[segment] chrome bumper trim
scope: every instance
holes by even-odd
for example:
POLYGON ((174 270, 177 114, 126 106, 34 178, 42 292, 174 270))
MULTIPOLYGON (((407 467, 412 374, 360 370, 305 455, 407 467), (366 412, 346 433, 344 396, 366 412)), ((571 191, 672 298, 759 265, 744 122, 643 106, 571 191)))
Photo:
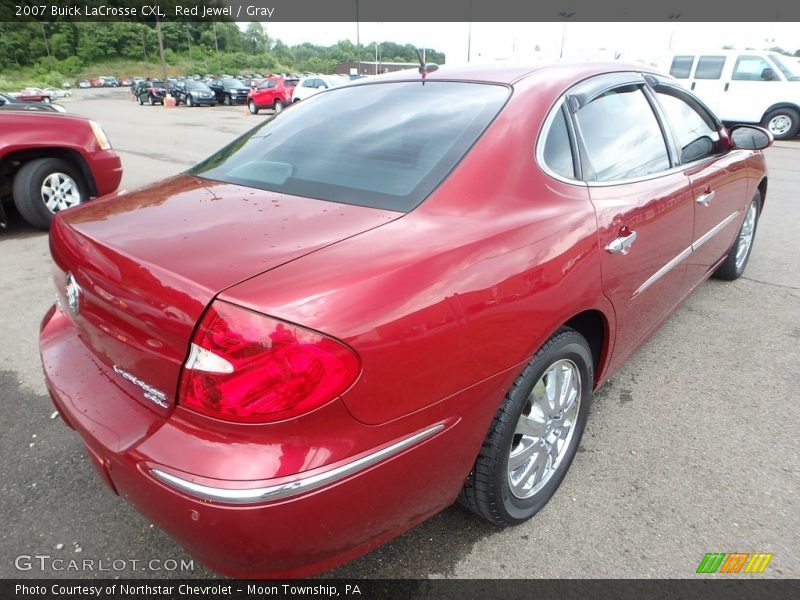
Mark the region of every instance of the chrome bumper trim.
POLYGON ((152 475, 169 486, 190 495, 215 502, 237 504, 269 502, 301 494, 333 483, 352 475, 419 443, 444 429, 445 425, 440 423, 375 452, 353 461, 330 470, 283 484, 258 488, 232 489, 213 487, 194 483, 154 468, 149 470, 152 475))

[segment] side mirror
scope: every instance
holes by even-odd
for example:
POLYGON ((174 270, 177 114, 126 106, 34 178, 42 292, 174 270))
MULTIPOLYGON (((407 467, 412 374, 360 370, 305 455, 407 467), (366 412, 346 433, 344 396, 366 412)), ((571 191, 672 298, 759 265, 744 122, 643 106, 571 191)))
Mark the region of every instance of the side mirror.
POLYGON ((771 145, 773 141, 773 137, 767 130, 760 127, 746 125, 742 125, 731 128, 730 135, 734 149, 759 150, 764 149, 771 145))
POLYGON ((765 68, 764 68, 761 74, 761 79, 767 81, 771 81, 776 79, 775 73, 773 69, 769 67, 765 68))

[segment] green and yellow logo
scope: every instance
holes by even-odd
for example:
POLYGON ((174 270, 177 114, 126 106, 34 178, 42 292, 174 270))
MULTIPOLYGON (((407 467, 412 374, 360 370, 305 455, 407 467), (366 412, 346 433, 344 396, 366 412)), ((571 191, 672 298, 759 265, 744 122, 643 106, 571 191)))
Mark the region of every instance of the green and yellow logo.
POLYGON ((706 553, 697 568, 695 573, 708 574, 720 573, 731 574, 746 573, 759 574, 764 572, 773 557, 773 553, 739 553, 741 552, 727 553, 706 553))

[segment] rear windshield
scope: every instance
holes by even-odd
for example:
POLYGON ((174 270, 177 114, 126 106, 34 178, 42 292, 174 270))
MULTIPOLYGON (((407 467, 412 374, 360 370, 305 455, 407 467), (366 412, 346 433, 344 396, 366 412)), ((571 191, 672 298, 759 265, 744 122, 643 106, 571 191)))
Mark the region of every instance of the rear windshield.
POLYGON ((340 88, 306 99, 244 135, 191 170, 191 174, 210 179, 311 198, 406 212, 420 204, 450 172, 501 109, 511 92, 506 86, 479 83, 416 81, 383 83, 340 88))

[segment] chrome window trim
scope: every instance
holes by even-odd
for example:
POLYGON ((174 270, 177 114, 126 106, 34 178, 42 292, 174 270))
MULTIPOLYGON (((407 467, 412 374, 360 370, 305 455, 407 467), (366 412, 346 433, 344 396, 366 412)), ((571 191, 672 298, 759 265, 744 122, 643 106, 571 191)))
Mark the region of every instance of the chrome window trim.
POLYGON ((294 496, 334 483, 359 472, 383 460, 391 457, 429 438, 444 429, 444 423, 440 423, 401 440, 387 447, 335 468, 286 483, 255 488, 235 489, 221 488, 194 483, 155 468, 150 468, 150 473, 156 478, 170 487, 195 497, 216 502, 234 504, 247 504, 269 502, 294 496))
POLYGON ((631 297, 633 299, 645 291, 673 269, 695 251, 715 236, 739 214, 742 210, 736 210, 695 241, 688 247, 664 265, 637 288, 631 297))
MULTIPOLYGON (((600 187, 605 187, 643 182, 679 173, 691 169, 704 163, 717 159, 720 155, 707 156, 692 162, 673 166, 669 169, 634 178, 606 181, 588 181, 584 179, 570 179, 556 173, 548 167, 544 159, 544 147, 550 128, 555 117, 565 103, 570 90, 558 97, 551 107, 540 130, 535 149, 535 158, 538 166, 544 174, 560 182, 577 186, 600 187)), ((668 145, 667 149, 670 154, 669 144, 674 143, 671 139, 671 130, 668 130, 669 137, 664 140, 668 145)), ((660 120, 661 114, 655 114, 661 128, 660 120)), ((670 86, 681 91, 683 90, 678 86, 670 86)), ((665 83, 659 79, 659 83, 665 83)), ((582 82, 575 85, 582 85, 582 82)), ((662 131, 662 136, 666 135, 662 131)))
MULTIPOLYGON (((535 155, 536 163, 543 172, 550 177, 564 183, 585 187, 587 183, 584 179, 567 178, 555 172, 549 167, 544 159, 544 148, 553 122, 558 114, 560 114, 565 103, 567 93, 559 97, 550 109, 546 117, 540 130, 535 149, 535 155)), ((573 173, 576 166, 573 152, 573 173)), ((570 146, 572 151, 572 140, 570 140, 570 146)), ((570 124, 567 124, 568 129, 570 124)))

